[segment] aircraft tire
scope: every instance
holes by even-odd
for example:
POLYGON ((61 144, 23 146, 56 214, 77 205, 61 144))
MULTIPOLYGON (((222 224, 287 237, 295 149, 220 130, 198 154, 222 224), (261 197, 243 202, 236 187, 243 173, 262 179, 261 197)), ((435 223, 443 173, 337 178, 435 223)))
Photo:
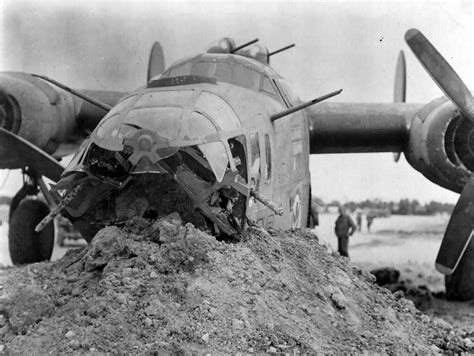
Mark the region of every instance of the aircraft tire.
POLYGON ((463 256, 457 268, 453 274, 445 277, 446 297, 449 300, 460 300, 458 301, 474 300, 474 239, 471 239, 470 243, 463 256))
POLYGON ((47 225, 41 232, 37 233, 34 230, 37 224, 48 214, 50 210, 46 203, 37 199, 27 198, 20 202, 13 212, 11 217, 8 235, 9 241, 9 250, 11 259, 14 265, 33 263, 51 259, 54 242, 54 226, 53 222, 47 225))
POLYGON ((36 193, 33 188, 32 186, 27 185, 23 185, 23 186, 15 195, 12 199, 10 204, 9 215, 9 221, 10 221, 14 212, 20 203, 22 201, 29 195, 35 195, 36 193))

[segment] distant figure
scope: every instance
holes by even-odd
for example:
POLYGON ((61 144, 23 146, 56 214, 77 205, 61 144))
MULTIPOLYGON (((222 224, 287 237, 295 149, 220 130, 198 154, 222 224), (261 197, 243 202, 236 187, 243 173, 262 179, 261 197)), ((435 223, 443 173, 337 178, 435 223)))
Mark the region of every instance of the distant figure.
POLYGON ((362 219, 362 215, 360 211, 358 211, 356 216, 357 228, 358 231, 361 231, 362 219))
POLYGON ((371 226, 375 217, 372 213, 368 213, 366 217, 367 221, 367 227, 369 233, 371 230, 371 226))
POLYGON ((345 208, 341 206, 339 209, 339 215, 335 222, 335 232, 338 239, 338 251, 342 257, 343 256, 349 257, 348 248, 349 236, 353 235, 357 228, 351 217, 345 212, 345 208))

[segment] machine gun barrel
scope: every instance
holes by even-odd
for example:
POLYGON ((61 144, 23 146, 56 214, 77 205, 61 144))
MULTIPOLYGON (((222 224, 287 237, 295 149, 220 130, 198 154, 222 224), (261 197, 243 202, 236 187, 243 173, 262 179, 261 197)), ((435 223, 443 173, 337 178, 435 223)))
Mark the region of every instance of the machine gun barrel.
POLYGON ((291 44, 281 48, 269 53, 268 56, 269 57, 273 55, 277 54, 291 48, 295 47, 295 43, 291 44))
POLYGON ((50 213, 39 222, 35 228, 35 232, 41 232, 50 222, 54 220, 54 219, 60 212, 63 209, 75 198, 82 188, 82 185, 78 185, 70 191, 51 211, 50 213))
POLYGON ((239 46, 238 46, 231 51, 231 53, 234 53, 246 47, 259 41, 259 39, 257 38, 255 39, 250 41, 243 44, 239 46))
POLYGON ((270 119, 273 122, 283 117, 291 114, 295 112, 303 109, 307 107, 323 101, 339 94, 342 92, 342 89, 330 93, 314 99, 297 105, 281 112, 276 114, 273 114, 270 119))
POLYGON ((283 208, 266 198, 253 188, 250 191, 250 195, 253 197, 276 214, 280 216, 284 214, 283 208))

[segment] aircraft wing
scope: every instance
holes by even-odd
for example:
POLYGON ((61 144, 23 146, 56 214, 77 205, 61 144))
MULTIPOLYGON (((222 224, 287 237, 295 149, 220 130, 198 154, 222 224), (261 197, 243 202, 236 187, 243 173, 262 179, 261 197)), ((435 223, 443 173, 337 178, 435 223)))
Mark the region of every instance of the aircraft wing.
MULTIPOLYGON (((76 90, 47 77, 38 75, 19 72, 0 72, 0 169, 12 169, 30 167, 38 174, 46 176, 54 181, 58 180, 64 168, 54 159, 72 154, 85 137, 90 134, 110 108, 116 104, 126 93, 117 91, 103 90, 76 90)), ((160 44, 155 42, 150 55, 147 77, 159 74, 164 68, 164 58, 160 44)))
MULTIPOLYGON (((80 143, 95 127, 107 111, 82 98, 31 74, 14 72, 0 72, 0 128, 2 129, 0 147, 0 169, 23 168, 27 166, 31 168, 38 167, 37 171, 46 171, 50 176, 58 177, 59 166, 55 159, 74 153, 80 143), (39 160, 32 159, 33 156, 39 160)), ((114 106, 125 93, 113 91, 82 90, 78 92, 86 98, 93 98, 110 106, 114 106)))
POLYGON ((54 181, 58 181, 64 169, 64 167, 57 161, 45 152, 25 139, 2 128, 0 128, 0 161, 3 169, 4 168, 12 169, 23 168, 27 166, 33 169, 40 175, 45 176, 54 181))
MULTIPOLYGON (((409 163, 434 183, 461 194, 451 217, 436 260, 436 268, 441 272, 448 275, 454 272, 468 248, 473 248, 472 239, 474 228, 472 202, 474 194, 474 146, 472 140, 474 133, 474 100, 472 94, 454 70, 420 31, 413 29, 407 32, 405 36, 408 45, 435 82, 447 96, 435 100, 425 105, 403 103, 377 104, 323 103, 306 110, 310 120, 310 153, 383 152, 403 152, 409 163)), ((405 83, 405 74, 401 74, 401 82, 405 83)), ((396 88, 395 99, 400 96, 396 88)), ((404 101, 404 91, 401 96, 404 101)))
POLYGON ((423 104, 389 103, 343 103, 325 102, 308 108, 306 112, 309 116, 310 122, 310 154, 325 153, 354 153, 377 152, 400 152, 405 150, 409 140, 411 123, 417 112, 422 108, 423 104))
MULTIPOLYGON (((76 102, 76 107, 80 108, 77 114, 76 121, 80 129, 90 133, 97 125, 106 113, 107 112, 89 102, 88 102, 77 97, 73 97, 76 102)), ((77 90, 85 95, 96 99, 110 106, 114 106, 127 92, 95 90, 77 90)))

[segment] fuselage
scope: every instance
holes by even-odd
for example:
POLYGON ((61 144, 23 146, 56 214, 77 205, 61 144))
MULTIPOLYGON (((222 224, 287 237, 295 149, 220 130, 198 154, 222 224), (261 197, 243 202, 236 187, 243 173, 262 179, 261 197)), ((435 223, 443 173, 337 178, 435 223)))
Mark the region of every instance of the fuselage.
POLYGON ((166 171, 173 174, 175 179, 192 198, 197 207, 211 214, 214 208, 210 202, 214 193, 229 189, 237 192, 234 202, 245 203, 245 208, 238 210, 252 221, 263 227, 273 226, 281 228, 300 227, 306 224, 309 190, 309 140, 308 121, 303 112, 298 112, 271 123, 270 116, 294 105, 297 101, 282 78, 270 67, 251 58, 230 54, 212 54, 206 53, 175 63, 161 75, 152 79, 148 84, 124 97, 102 120, 65 172, 88 171, 103 181, 111 183, 108 178, 114 176, 113 167, 95 167, 87 163, 93 153, 98 151, 120 152, 128 162, 121 167, 124 179, 142 174, 160 174, 166 171), (253 189, 282 208, 284 213, 281 217, 248 195, 248 189, 253 189), (172 169, 171 157, 179 151, 184 169, 178 164, 172 169), (195 162, 186 161, 188 154, 195 162))

